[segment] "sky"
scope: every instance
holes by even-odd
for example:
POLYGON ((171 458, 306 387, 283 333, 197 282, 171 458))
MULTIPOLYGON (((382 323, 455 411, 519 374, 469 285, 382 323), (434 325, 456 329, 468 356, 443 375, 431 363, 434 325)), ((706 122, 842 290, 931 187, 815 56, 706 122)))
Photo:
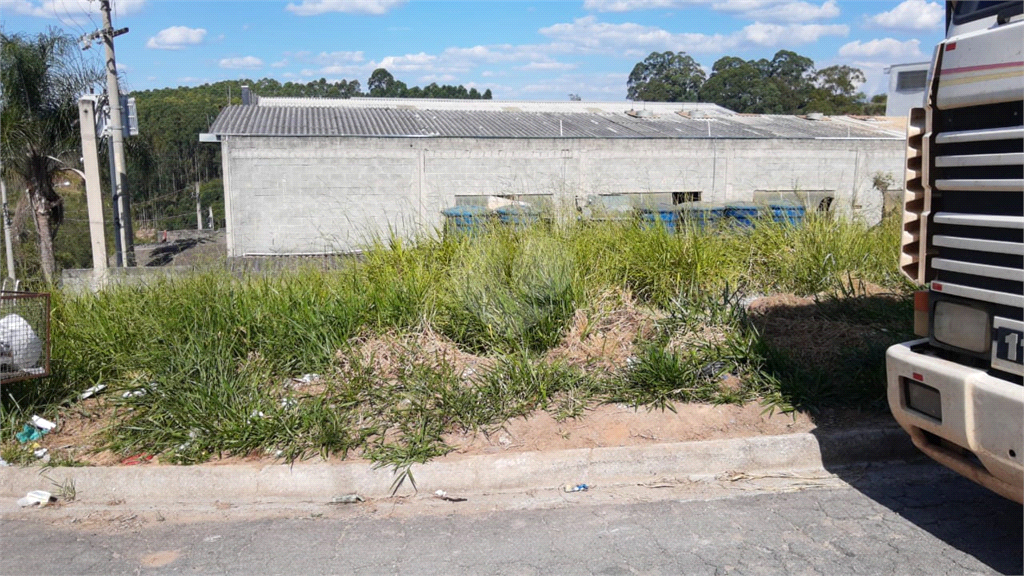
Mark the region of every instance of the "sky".
MULTIPOLYGON (((284 2, 265 0, 113 0, 115 28, 128 27, 130 31, 114 40, 124 91, 196 85, 230 79, 270 77, 282 82, 359 80, 365 90, 371 71, 382 66, 407 85, 453 84, 492 90, 495 100, 567 100, 570 92, 590 101, 625 101, 627 78, 634 65, 652 52, 672 51, 689 53, 708 73, 721 56, 769 60, 779 50, 790 50, 813 59, 818 69, 841 63, 862 69, 868 79, 860 89, 869 96, 886 91, 888 79, 883 70, 893 64, 926 61, 943 35, 944 11, 942 2, 926 0, 579 0, 539 1, 293 0, 284 2)), ((54 25, 78 37, 101 27, 98 0, 0 0, 0 24, 5 34, 36 34, 54 25)), ((100 44, 84 53, 98 61, 104 55, 100 44)))

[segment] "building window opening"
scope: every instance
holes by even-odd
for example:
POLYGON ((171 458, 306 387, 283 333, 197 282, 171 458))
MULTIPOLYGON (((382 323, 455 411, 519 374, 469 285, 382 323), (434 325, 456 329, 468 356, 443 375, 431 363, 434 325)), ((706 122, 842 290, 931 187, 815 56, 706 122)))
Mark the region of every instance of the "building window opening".
POLYGON ((897 82, 896 91, 917 91, 922 90, 926 87, 927 75, 927 70, 918 70, 914 71, 899 72, 897 76, 897 82))
POLYGON ((688 191, 684 192, 672 192, 672 204, 679 204, 691 202, 697 202, 701 201, 701 191, 688 191))

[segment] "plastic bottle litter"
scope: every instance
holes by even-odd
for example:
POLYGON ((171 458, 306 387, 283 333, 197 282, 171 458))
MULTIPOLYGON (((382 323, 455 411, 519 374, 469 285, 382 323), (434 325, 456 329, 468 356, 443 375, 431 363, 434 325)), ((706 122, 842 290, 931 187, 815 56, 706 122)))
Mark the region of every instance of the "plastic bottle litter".
POLYGON ((18 505, 22 507, 28 507, 36 505, 44 506, 52 502, 56 502, 56 498, 50 493, 42 490, 36 490, 30 492, 24 497, 18 500, 18 505))
POLYGON ((79 395, 79 399, 82 400, 86 399, 96 394, 106 388, 106 385, 99 384, 85 390, 79 395))
POLYGON ((332 498, 330 504, 352 504, 357 503, 364 502, 364 499, 358 494, 353 493, 349 494, 332 498))
POLYGON ((589 490, 589 486, 586 484, 578 484, 576 485, 568 484, 563 487, 564 492, 570 493, 575 492, 585 491, 589 490))
POLYGON ((33 415, 31 418, 31 422, 35 427, 48 432, 52 430, 56 427, 56 424, 37 415, 33 415))

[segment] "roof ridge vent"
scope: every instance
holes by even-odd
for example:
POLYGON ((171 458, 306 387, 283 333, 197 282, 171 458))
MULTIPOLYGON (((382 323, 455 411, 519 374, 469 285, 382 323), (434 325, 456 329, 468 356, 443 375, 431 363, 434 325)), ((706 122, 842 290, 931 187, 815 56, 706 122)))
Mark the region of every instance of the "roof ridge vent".
POLYGON ((819 112, 811 112, 806 115, 807 120, 818 121, 824 120, 824 114, 819 112))

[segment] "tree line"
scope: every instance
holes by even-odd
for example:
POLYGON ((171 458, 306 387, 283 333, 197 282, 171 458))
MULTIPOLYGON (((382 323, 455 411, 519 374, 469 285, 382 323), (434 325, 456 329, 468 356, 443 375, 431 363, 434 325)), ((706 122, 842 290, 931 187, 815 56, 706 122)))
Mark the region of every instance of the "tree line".
POLYGON ((886 95, 876 95, 869 100, 856 88, 866 80, 862 70, 844 65, 836 65, 817 70, 812 59, 787 50, 779 50, 772 59, 745 60, 729 55, 716 60, 709 76, 695 59, 683 52, 653 52, 634 66, 627 80, 627 98, 636 101, 698 102, 714 103, 739 113, 780 114, 802 114, 817 112, 831 115, 852 114, 875 115, 884 114, 886 95))

